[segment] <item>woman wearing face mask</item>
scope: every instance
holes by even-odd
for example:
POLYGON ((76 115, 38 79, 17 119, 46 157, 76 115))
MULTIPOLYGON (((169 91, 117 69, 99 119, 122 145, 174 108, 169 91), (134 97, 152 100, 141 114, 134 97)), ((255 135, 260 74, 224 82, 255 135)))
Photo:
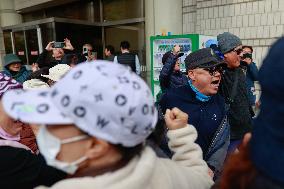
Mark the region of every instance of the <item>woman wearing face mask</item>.
MULTIPOLYGON (((33 132, 29 125, 23 123, 8 116, 3 109, 1 102, 0 105, 0 154, 1 158, 0 165, 0 176, 1 188, 9 189, 20 188, 33 188, 39 185, 50 185, 57 181, 66 177, 65 173, 53 168, 46 165, 45 161, 41 155, 36 155, 38 152, 38 150, 33 132)), ((0 87, 0 98, 5 91, 11 89, 21 88, 22 86, 14 80, 0 73, 0 80, 2 84, 0 87)))
POLYGON ((125 66, 118 64, 109 64, 104 61, 97 61, 92 64, 80 64, 72 69, 50 89, 39 91, 28 91, 24 93, 10 92, 3 97, 3 107, 9 115, 26 122, 30 122, 41 125, 37 138, 39 148, 49 165, 54 166, 75 177, 58 182, 50 188, 63 189, 79 189, 97 188, 112 189, 139 188, 188 189, 209 189, 213 182, 208 173, 208 167, 202 159, 202 153, 200 147, 194 142, 197 137, 197 133, 193 126, 187 124, 188 115, 175 108, 167 111, 165 115, 166 124, 168 128, 169 146, 174 153, 172 160, 159 158, 151 148, 145 145, 145 141, 155 127, 157 120, 157 115, 150 89, 144 81, 125 66), (25 107, 34 107, 33 111, 25 111, 25 107), (12 105, 16 102, 21 102, 16 109, 12 105), (104 87, 109 86, 114 90, 109 90, 104 87))
POLYGON ((4 56, 4 63, 3 65, 4 69, 2 73, 3 73, 8 76, 14 79, 20 83, 22 83, 27 80, 32 71, 28 70, 27 69, 23 64, 22 66, 22 62, 17 55, 13 54, 8 54, 4 56))

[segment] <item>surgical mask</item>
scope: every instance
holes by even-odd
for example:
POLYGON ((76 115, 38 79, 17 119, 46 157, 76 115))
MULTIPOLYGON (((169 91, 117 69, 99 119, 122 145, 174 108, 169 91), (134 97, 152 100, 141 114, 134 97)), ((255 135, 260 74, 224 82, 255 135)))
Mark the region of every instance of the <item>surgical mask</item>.
POLYGON ((65 144, 74 142, 82 140, 87 138, 90 137, 86 135, 82 135, 66 139, 61 140, 56 137, 53 135, 47 130, 45 125, 42 125, 39 130, 37 137, 36 136, 39 149, 41 153, 44 157, 48 165, 52 166, 69 174, 74 174, 78 169, 78 165, 86 160, 87 158, 88 157, 84 156, 73 162, 65 162, 57 160, 56 158, 59 152, 60 152, 61 144, 65 144))

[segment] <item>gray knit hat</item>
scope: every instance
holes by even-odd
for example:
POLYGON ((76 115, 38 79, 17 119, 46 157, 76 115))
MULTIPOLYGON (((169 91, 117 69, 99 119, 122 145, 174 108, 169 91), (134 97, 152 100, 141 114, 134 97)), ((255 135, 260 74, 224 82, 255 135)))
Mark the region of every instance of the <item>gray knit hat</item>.
POLYGON ((232 50, 236 47, 242 45, 242 43, 239 37, 228 32, 224 32, 224 33, 218 35, 217 38, 218 44, 221 52, 224 54, 232 50))
POLYGON ((8 54, 4 56, 4 61, 3 66, 5 67, 13 63, 21 63, 22 62, 17 55, 13 54, 8 54))

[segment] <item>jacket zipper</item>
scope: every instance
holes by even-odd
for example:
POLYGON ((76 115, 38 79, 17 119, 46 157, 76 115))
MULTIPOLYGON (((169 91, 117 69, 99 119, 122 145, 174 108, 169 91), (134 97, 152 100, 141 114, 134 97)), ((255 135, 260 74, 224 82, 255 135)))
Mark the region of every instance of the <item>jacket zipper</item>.
POLYGON ((213 146, 213 145, 215 142, 217 138, 220 133, 220 131, 222 131, 226 122, 226 119, 223 119, 221 128, 220 128, 214 137, 210 145, 206 154, 206 160, 207 158, 207 157, 210 151, 213 146))

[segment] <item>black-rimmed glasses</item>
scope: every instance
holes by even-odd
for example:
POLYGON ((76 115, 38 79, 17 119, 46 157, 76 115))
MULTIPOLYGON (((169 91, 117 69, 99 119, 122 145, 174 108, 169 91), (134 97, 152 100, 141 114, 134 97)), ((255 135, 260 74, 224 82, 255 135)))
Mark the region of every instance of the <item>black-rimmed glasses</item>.
POLYGON ((222 74, 223 72, 223 67, 221 66, 216 66, 218 67, 206 68, 200 68, 206 71, 208 71, 211 76, 215 76, 217 73, 222 74))

